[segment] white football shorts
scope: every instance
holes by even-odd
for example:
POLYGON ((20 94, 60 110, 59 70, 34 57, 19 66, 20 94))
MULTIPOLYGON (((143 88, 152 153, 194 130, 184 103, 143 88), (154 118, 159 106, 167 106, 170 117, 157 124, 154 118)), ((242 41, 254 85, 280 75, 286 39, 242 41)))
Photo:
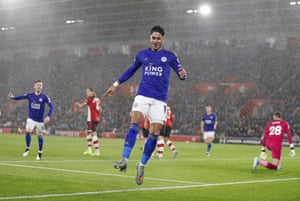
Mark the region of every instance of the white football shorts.
POLYGON ((44 123, 42 122, 37 122, 29 118, 28 118, 26 122, 26 132, 31 132, 35 129, 36 130, 36 134, 39 135, 43 135, 43 134, 45 131, 44 123))
POLYGON ((157 100, 153 98, 149 98, 144 96, 139 95, 135 97, 132 107, 132 111, 137 111, 141 112, 144 116, 145 118, 147 115, 148 119, 149 117, 150 123, 159 123, 164 124, 165 121, 167 116, 166 109, 167 104, 165 102, 157 100))
POLYGON ((203 134, 203 139, 212 138, 214 139, 215 137, 215 131, 205 131, 203 134))

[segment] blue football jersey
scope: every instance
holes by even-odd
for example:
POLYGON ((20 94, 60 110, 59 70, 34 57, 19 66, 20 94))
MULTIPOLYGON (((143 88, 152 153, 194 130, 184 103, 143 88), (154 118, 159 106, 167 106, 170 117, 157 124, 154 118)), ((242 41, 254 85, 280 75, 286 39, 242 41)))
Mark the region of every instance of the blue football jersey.
POLYGON ((40 93, 42 94, 37 95, 34 93, 28 93, 21 96, 16 96, 12 97, 12 99, 17 100, 27 99, 28 101, 28 118, 30 118, 35 121, 39 122, 43 122, 44 120, 45 105, 47 104, 49 106, 49 110, 47 116, 49 116, 50 117, 52 113, 54 108, 52 103, 49 97, 44 94, 40 93))
POLYGON ((150 48, 138 52, 133 63, 118 79, 120 83, 122 83, 129 79, 141 66, 142 70, 142 77, 137 91, 137 95, 141 95, 152 98, 162 101, 166 102, 168 97, 168 91, 171 74, 171 70, 172 68, 180 79, 181 79, 178 71, 181 67, 178 57, 173 53, 162 48, 160 51, 154 51, 150 48))
POLYGON ((215 130, 214 127, 216 120, 217 122, 217 117, 215 113, 208 114, 206 113, 202 115, 202 120, 204 123, 204 132, 209 131, 213 131, 215 130))

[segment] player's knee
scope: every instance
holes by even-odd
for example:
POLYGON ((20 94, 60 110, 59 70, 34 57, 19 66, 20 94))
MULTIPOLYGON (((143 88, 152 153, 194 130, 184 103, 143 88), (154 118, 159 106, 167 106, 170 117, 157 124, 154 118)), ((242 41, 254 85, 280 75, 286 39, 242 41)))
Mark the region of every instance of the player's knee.
POLYGON ((206 144, 208 144, 212 143, 213 139, 211 138, 206 138, 205 141, 206 144))

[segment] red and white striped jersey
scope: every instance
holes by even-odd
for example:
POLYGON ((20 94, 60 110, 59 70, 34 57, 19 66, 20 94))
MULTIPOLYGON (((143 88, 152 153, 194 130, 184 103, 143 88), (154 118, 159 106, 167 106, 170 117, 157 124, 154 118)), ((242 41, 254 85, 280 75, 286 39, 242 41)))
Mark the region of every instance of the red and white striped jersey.
POLYGON ((87 99, 86 97, 85 103, 88 107, 88 113, 87 120, 88 122, 93 121, 95 121, 100 122, 101 106, 101 100, 99 98, 95 97, 88 97, 87 99))
POLYGON ((173 122, 174 118, 174 114, 172 113, 171 108, 170 106, 167 106, 167 111, 166 109, 167 117, 166 121, 165 126, 170 127, 172 127, 173 122))

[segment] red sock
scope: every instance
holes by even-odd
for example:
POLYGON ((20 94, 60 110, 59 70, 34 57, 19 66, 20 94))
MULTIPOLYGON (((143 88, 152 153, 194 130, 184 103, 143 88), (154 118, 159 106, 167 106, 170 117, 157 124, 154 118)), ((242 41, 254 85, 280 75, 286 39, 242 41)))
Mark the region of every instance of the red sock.
POLYGON ((277 166, 271 163, 268 163, 266 167, 269 169, 276 170, 277 170, 277 166))
POLYGON ((260 160, 259 164, 260 162, 260 166, 261 165, 269 169, 276 170, 277 170, 277 166, 264 160, 260 160))

